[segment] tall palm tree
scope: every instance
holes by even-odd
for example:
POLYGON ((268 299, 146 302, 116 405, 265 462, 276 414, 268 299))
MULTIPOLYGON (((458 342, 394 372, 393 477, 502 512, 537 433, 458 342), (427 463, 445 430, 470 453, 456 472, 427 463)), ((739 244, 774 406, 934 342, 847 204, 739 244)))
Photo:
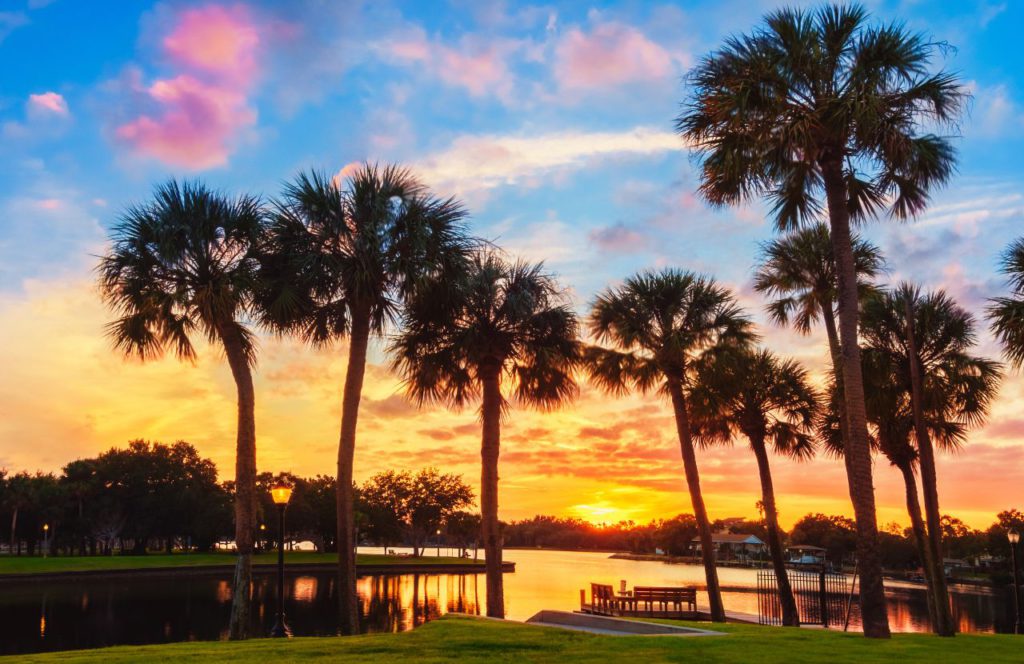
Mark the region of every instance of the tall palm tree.
POLYGON ((768 445, 778 454, 801 460, 813 457, 815 446, 814 438, 819 399, 805 369, 793 360, 781 360, 768 350, 744 350, 737 352, 713 354, 699 364, 697 376, 689 395, 696 439, 704 444, 731 444, 733 437, 741 433, 746 437, 757 461, 769 550, 777 580, 784 626, 800 626, 799 614, 786 569, 775 494, 769 462, 768 445))
POLYGON ((195 338, 198 334, 223 348, 236 385, 238 407, 235 480, 235 535, 237 555, 229 634, 232 639, 247 638, 250 626, 251 559, 255 532, 256 488, 256 445, 252 370, 256 359, 255 339, 247 323, 258 287, 258 265, 255 254, 265 235, 266 219, 260 200, 246 195, 231 199, 197 182, 179 183, 173 180, 156 188, 151 201, 128 208, 111 234, 112 246, 98 266, 102 294, 117 318, 106 328, 117 350, 145 361, 155 359, 169 348, 180 359, 192 361, 196 358, 195 338))
POLYGON ((303 173, 285 187, 270 226, 270 239, 262 257, 266 288, 260 295, 265 324, 278 331, 295 333, 313 346, 326 346, 347 338, 349 344, 337 460, 337 499, 340 620, 343 633, 352 634, 358 630, 356 583, 354 501, 352 481, 358 415, 370 337, 382 335, 388 322, 398 318, 401 304, 427 279, 462 269, 470 243, 464 233, 465 210, 456 199, 436 200, 408 170, 394 165, 381 166, 365 164, 342 183, 322 173, 303 173))
POLYGON ((597 296, 590 313, 589 328, 600 346, 590 346, 586 352, 586 367, 594 382, 609 393, 624 394, 631 388, 646 393, 656 388, 671 397, 687 484, 698 528, 712 620, 725 621, 709 520, 701 490, 687 396, 694 387, 698 366, 705 354, 747 344, 754 339, 750 321, 742 312, 731 293, 711 279, 681 270, 667 269, 659 272, 645 272, 628 278, 620 287, 608 289, 597 296))
POLYGON ((943 567, 941 522, 932 432, 936 427, 929 420, 953 427, 951 434, 937 437, 935 442, 948 446, 956 446, 966 428, 983 422, 998 388, 1002 370, 998 363, 969 353, 977 342, 974 318, 942 291, 923 293, 914 285, 903 283, 894 289, 866 300, 862 317, 862 335, 866 346, 892 364, 900 387, 907 396, 921 474, 927 530, 927 546, 932 573, 936 633, 946 636, 954 635, 956 627, 951 614, 943 567))
POLYGON ((545 273, 541 264, 509 263, 494 252, 477 254, 466 274, 460 279, 438 280, 408 304, 403 331, 393 342, 394 368, 403 376, 409 396, 420 404, 441 403, 457 409, 479 399, 482 422, 481 532, 486 558, 487 616, 503 618, 502 541, 498 518, 498 470, 502 413, 508 409, 507 392, 518 403, 544 410, 556 408, 574 398, 579 390, 573 376, 580 359, 577 318, 554 279, 545 273))
POLYGON ((880 560, 871 464, 858 339, 858 292, 850 222, 886 213, 897 218, 914 217, 926 207, 930 190, 946 182, 954 171, 955 151, 947 138, 927 132, 929 127, 955 125, 967 94, 955 75, 931 69, 937 43, 898 24, 870 26, 863 6, 832 4, 815 10, 783 9, 769 14, 753 33, 729 38, 723 47, 704 58, 691 74, 692 98, 677 121, 677 129, 703 158, 701 193, 713 205, 730 205, 763 196, 771 202, 776 225, 782 231, 828 215, 836 267, 844 410, 848 427, 847 464, 858 534, 858 555, 862 578, 861 604, 865 636, 887 638, 889 631, 880 560))

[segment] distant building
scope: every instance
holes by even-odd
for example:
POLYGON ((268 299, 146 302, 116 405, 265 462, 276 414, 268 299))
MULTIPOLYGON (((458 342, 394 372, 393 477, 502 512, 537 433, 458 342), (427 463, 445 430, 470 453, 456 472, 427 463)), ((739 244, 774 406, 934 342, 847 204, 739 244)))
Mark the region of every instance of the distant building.
POLYGON ((820 565, 824 563, 827 551, 825 548, 811 545, 793 545, 786 548, 787 558, 788 563, 800 565, 820 565))
MULTIPOLYGON (((712 535, 712 541, 716 548, 718 560, 744 562, 764 559, 766 552, 765 542, 755 535, 746 533, 717 532, 712 535)), ((699 537, 695 537, 691 543, 696 554, 701 554, 701 546, 699 537)))

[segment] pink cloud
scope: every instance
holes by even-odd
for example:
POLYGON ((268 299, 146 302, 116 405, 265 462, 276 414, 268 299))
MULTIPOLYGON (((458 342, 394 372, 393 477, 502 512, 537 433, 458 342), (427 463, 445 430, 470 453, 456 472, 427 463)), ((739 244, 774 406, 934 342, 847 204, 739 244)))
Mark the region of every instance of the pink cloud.
POLYGON ((596 24, 588 34, 578 28, 568 31, 556 48, 555 76, 563 87, 578 89, 589 89, 609 87, 640 81, 664 80, 673 73, 673 57, 665 48, 648 39, 640 30, 614 21, 596 24))
POLYGON ((55 114, 61 116, 66 116, 70 113, 66 100, 58 93, 51 91, 39 94, 30 94, 28 102, 29 110, 29 114, 36 113, 55 114))
POLYGON ((354 161, 346 164, 333 176, 333 181, 336 186, 342 186, 344 180, 354 174, 363 164, 362 162, 354 161))
POLYGON ((155 115, 142 115, 116 129, 116 136, 130 145, 137 152, 172 165, 197 170, 224 165, 227 161, 233 146, 233 138, 240 128, 252 125, 256 120, 256 112, 247 106, 245 95, 232 89, 206 84, 186 74, 170 79, 160 79, 146 90, 161 111, 155 115))
POLYGON ((511 92, 513 77, 506 64, 511 53, 518 48, 519 43, 508 40, 484 40, 470 36, 465 37, 454 47, 430 40, 420 27, 408 32, 401 38, 389 41, 381 45, 380 49, 385 56, 402 64, 418 64, 428 70, 431 74, 450 86, 463 88, 476 97, 494 94, 506 98, 511 92))
POLYGON ((260 41, 260 31, 244 5, 230 6, 211 5, 182 11, 174 28, 163 40, 163 48, 173 61, 184 68, 209 73, 236 87, 243 87, 250 84, 257 72, 256 56, 260 41))
POLYGON ((161 42, 164 52, 179 71, 172 77, 158 79, 138 91, 146 106, 133 117, 116 128, 113 134, 137 155, 158 160, 173 166, 194 170, 200 170, 224 165, 237 145, 239 133, 256 123, 257 115, 248 97, 259 75, 260 48, 264 37, 275 30, 273 24, 257 21, 245 6, 211 4, 185 10, 175 15, 173 24, 161 42))

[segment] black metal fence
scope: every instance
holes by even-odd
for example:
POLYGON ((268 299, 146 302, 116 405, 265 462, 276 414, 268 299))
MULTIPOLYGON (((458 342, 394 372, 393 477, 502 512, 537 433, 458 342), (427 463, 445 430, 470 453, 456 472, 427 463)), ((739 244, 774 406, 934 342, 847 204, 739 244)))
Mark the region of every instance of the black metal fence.
MULTIPOLYGON (((851 582, 845 575, 826 572, 825 570, 806 570, 788 569, 787 574, 795 599, 801 623, 844 628, 848 622, 848 618, 858 610, 856 598, 851 596, 851 582)), ((783 621, 776 574, 773 569, 760 569, 757 573, 758 606, 759 622, 766 625, 781 625, 783 621)))

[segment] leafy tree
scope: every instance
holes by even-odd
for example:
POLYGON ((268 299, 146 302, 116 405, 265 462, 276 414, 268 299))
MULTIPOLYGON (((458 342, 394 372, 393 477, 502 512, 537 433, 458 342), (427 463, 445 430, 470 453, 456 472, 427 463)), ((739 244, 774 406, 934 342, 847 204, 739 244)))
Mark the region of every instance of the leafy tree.
POLYGON ((586 367, 593 381, 608 393, 621 395, 633 388, 645 394, 656 389, 671 397, 687 484, 699 532, 712 618, 715 622, 725 620, 708 517, 701 490, 687 396, 698 384, 698 368, 706 355, 728 348, 746 346, 754 337, 749 320, 741 311, 731 293, 710 279, 685 271, 667 269, 660 272, 646 272, 630 277, 619 287, 606 290, 596 297, 589 319, 590 330, 599 345, 588 347, 585 358, 586 367))
POLYGON ((795 523, 790 533, 790 541, 792 545, 807 545, 816 546, 826 549, 826 556, 835 561, 840 561, 855 551, 857 535, 855 522, 847 517, 826 515, 819 513, 805 515, 795 523))
POLYGON ((156 359, 169 347, 179 358, 190 361, 197 357, 193 339, 197 333, 223 348, 236 384, 238 408, 235 510, 237 557, 229 634, 232 639, 248 638, 252 556, 255 527, 256 443, 252 370, 256 357, 255 339, 244 321, 252 309, 258 274, 254 251, 263 241, 266 219, 259 199, 245 195, 232 200, 196 182, 179 183, 173 180, 156 188, 152 201, 129 208, 111 234, 112 247, 99 264, 100 286, 107 303, 118 317, 107 328, 117 350, 144 360, 156 359))
POLYGON ((699 535, 699 528, 696 518, 690 514, 681 514, 673 518, 662 521, 658 524, 654 534, 654 540, 657 546, 670 555, 681 556, 688 554, 691 550, 694 538, 699 535))
POLYGON ((404 331, 393 344, 395 369, 404 377, 409 396, 419 404, 439 402, 458 409, 480 398, 482 423, 481 532, 486 557, 487 595, 487 616, 503 617, 502 543, 498 514, 498 465, 500 449, 501 416, 510 407, 502 391, 502 382, 518 403, 549 411, 573 399, 578 391, 573 375, 579 360, 578 323, 559 286, 540 264, 510 263, 496 253, 476 254, 467 272, 458 279, 435 280, 411 302, 404 318, 404 331))
POLYGON ((359 407, 370 337, 383 335, 387 323, 398 316, 400 306, 426 278, 452 274, 462 269, 470 243, 463 231, 465 211, 458 201, 434 199, 409 171, 397 166, 364 165, 341 184, 321 173, 303 173, 286 186, 276 210, 262 264, 266 287, 260 299, 264 322, 277 331, 296 333, 314 346, 325 346, 347 338, 348 352, 337 463, 337 536, 342 609, 342 633, 351 634, 358 631, 355 559, 355 519, 352 477, 359 407))
POLYGON ((777 580, 784 625, 799 626, 800 622, 795 597, 789 582, 768 455, 768 445, 777 454, 797 459, 807 459, 814 454, 814 432, 820 397, 811 385, 806 370, 794 361, 781 360, 767 350, 743 350, 712 355, 700 364, 696 380, 689 394, 697 440, 705 444, 731 444, 735 435, 741 433, 746 437, 757 461, 761 485, 768 546, 777 580))
POLYGON ((941 45, 898 24, 870 25, 862 5, 828 4, 814 10, 789 8, 775 11, 752 33, 729 38, 721 48, 705 57, 690 74, 692 95, 676 126, 702 158, 701 195, 713 205, 731 205, 762 196, 770 201, 777 228, 784 231, 828 216, 836 268, 844 411, 848 430, 847 465, 858 532, 858 554, 862 578, 861 602, 865 637, 886 638, 889 632, 878 544, 871 465, 858 340, 858 288, 850 224, 886 213, 899 219, 916 216, 925 208, 931 190, 947 182, 954 170, 955 152, 949 139, 928 131, 957 123, 967 94, 955 75, 933 69, 932 58, 941 45))

